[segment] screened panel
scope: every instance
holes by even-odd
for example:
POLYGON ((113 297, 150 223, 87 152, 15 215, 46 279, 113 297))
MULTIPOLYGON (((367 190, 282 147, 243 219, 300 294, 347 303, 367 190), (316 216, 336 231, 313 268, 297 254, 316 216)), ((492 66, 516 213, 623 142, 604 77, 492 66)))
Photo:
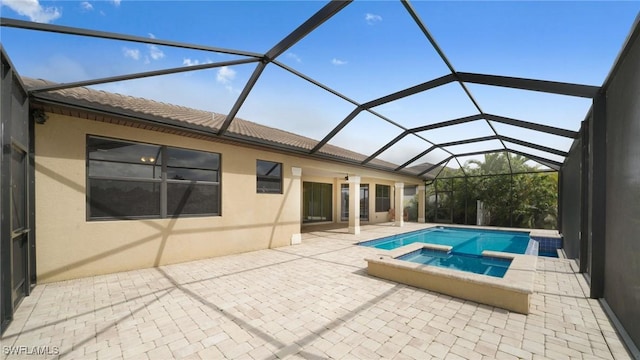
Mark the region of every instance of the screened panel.
POLYGON ((449 73, 445 65, 408 14, 400 2, 392 1, 373 2, 367 1, 354 1, 295 45, 282 57, 282 61, 320 82, 325 84, 361 103, 366 102, 449 73))
POLYGON ((491 122, 500 135, 526 141, 532 143, 543 146, 557 149, 563 151, 568 151, 574 139, 571 138, 552 134, 511 125, 495 122, 491 122))
POLYGON ((503 147, 502 143, 498 140, 491 140, 489 141, 481 141, 472 143, 457 145, 449 146, 445 147, 445 149, 455 154, 460 154, 476 152, 483 151, 487 151, 497 149, 499 149, 503 147))
POLYGON ((324 138, 333 128, 355 109, 354 105, 342 99, 275 65, 269 65, 263 72, 258 83, 256 84, 238 113, 238 117, 249 120, 253 122, 291 132, 317 140, 324 138))
POLYGON ((453 82, 438 87, 396 100, 392 102, 375 107, 374 110, 384 115, 393 119, 402 125, 408 128, 413 128, 425 125, 472 115, 477 114, 478 111, 463 90, 459 83, 453 82))
POLYGON ((23 151, 15 147, 11 148, 11 176, 10 180, 11 184, 11 216, 11 230, 12 232, 24 229, 28 226, 28 214, 27 181, 27 171, 28 161, 27 154, 23 151))
POLYGON ((350 149, 364 155, 369 156, 400 134, 403 130, 397 126, 390 123, 364 110, 357 116, 344 128, 334 137, 328 142, 330 144, 350 149))
POLYGON ((552 9, 539 2, 432 2, 415 1, 411 3, 458 71, 533 78, 599 85, 604 81, 608 70, 596 71, 604 64, 613 64, 627 33, 616 29, 627 30, 638 12, 638 4, 621 2, 614 6, 608 2, 567 2, 553 3, 552 9), (573 19, 571 26, 567 25, 567 19, 573 19))
POLYGON ((550 153, 514 144, 506 142, 507 146, 511 149, 546 159, 557 162, 563 164, 565 157, 550 153))
POLYGON ((386 161, 399 165, 404 163, 432 146, 430 143, 413 135, 407 135, 391 147, 380 154, 377 158, 386 161))
POLYGON ((427 168, 427 166, 435 165, 445 160, 451 156, 451 154, 439 148, 436 148, 431 151, 425 155, 419 158, 408 165, 408 169, 421 169, 423 170, 427 168))
POLYGON ((538 92, 484 85, 467 84, 475 98, 480 102, 485 113, 493 114, 525 121, 562 128, 574 131, 579 130, 580 124, 592 105, 592 99, 538 92))
MULTIPOLYGON (((438 128, 419 132, 417 134, 437 144, 438 144, 470 138, 489 136, 493 136, 495 134, 485 120, 476 120, 468 122, 438 128)), ((424 125, 430 125, 431 123, 424 125)))
MULTIPOLYGON (((214 112, 220 114, 229 114, 239 94, 257 65, 253 64, 226 66, 210 69, 158 76, 96 85, 90 88, 136 97, 151 99, 168 104, 178 105, 200 110, 214 112)), ((206 127, 220 127, 220 122, 214 122, 210 114, 202 114, 202 118, 194 120, 194 124, 206 127)), ((183 67, 187 62, 196 63, 209 62, 206 53, 201 59, 184 58, 176 59, 170 67, 183 67)), ((221 58, 216 58, 216 62, 230 60, 225 57, 221 58)))

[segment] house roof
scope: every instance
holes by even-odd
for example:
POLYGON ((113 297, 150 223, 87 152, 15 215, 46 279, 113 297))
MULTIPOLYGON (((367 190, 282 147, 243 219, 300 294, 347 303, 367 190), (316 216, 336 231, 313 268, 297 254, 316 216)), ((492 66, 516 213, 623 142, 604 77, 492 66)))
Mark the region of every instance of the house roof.
MULTIPOLYGON (((222 114, 135 97, 82 87, 75 87, 58 90, 36 93, 31 96, 37 101, 60 106, 68 106, 101 113, 114 114, 155 123, 157 125, 168 125, 190 131, 198 130, 200 134, 216 135, 227 116, 222 114)), ((234 117, 224 138, 230 140, 242 140, 259 145, 267 146, 271 145, 280 148, 306 153, 317 145, 318 141, 307 137, 242 119, 234 117)), ((344 161, 358 165, 368 157, 353 151, 329 144, 322 147, 319 156, 344 161)), ((57 84, 47 80, 22 77, 22 81, 28 90, 57 84)), ((368 167, 373 167, 379 169, 393 171, 398 165, 375 158, 368 167)), ((419 168, 408 168, 403 173, 407 175, 417 175, 418 170, 431 165, 424 164, 419 168)))

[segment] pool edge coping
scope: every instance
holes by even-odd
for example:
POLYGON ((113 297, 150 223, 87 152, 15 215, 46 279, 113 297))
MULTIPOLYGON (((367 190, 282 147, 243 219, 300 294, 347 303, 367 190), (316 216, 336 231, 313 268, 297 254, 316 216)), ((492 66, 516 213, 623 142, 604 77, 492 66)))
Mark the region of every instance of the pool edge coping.
POLYGON ((414 243, 392 250, 387 250, 372 257, 364 258, 368 265, 367 270, 371 275, 438 292, 453 296, 491 305, 526 314, 528 313, 530 295, 534 293, 537 260, 537 256, 516 254, 485 250, 481 255, 513 260, 503 278, 501 278, 421 264, 397 259, 398 257, 411 252, 422 249, 441 251, 450 251, 451 246, 438 245, 425 243, 414 243), (461 296, 437 289, 430 289, 428 285, 424 286, 416 283, 421 281, 408 279, 414 276, 418 276, 441 279, 462 285, 465 284, 493 289, 501 293, 508 294, 520 299, 518 305, 512 305, 474 294, 461 296), (386 268, 399 273, 388 276, 377 271, 370 271, 377 266, 386 268), (521 303, 526 300, 526 305, 521 303))

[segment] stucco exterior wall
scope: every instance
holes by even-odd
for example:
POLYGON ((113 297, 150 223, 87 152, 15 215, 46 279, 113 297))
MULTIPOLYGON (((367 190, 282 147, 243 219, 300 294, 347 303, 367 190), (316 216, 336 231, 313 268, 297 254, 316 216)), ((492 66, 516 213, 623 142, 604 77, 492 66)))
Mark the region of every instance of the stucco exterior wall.
POLYGON ((35 127, 36 159, 36 214, 37 270, 38 282, 42 283, 156 266, 261 249, 290 245, 292 236, 300 233, 302 213, 302 181, 317 181, 334 183, 334 222, 339 221, 339 185, 346 174, 358 174, 370 184, 371 222, 387 221, 386 217, 375 217, 375 183, 391 184, 395 181, 405 181, 416 184, 418 179, 326 161, 322 161, 225 143, 190 138, 164 133, 53 114, 49 114, 47 123, 35 127), (221 216, 139 220, 86 221, 86 140, 87 134, 221 153, 221 216), (283 163, 283 194, 260 194, 256 192, 256 159, 283 163), (302 168, 302 179, 292 176, 292 167, 302 168))

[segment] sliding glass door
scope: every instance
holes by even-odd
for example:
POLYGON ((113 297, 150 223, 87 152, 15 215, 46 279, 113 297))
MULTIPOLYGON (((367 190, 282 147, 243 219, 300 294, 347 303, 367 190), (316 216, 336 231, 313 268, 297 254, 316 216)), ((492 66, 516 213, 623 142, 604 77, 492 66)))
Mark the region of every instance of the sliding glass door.
MULTIPOLYGON (((360 221, 369 221, 369 184, 360 184, 360 221)), ((349 184, 341 184, 341 221, 348 221, 349 213, 349 184)))
POLYGON ((332 184, 308 182, 303 182, 303 223, 322 222, 332 221, 332 184))

